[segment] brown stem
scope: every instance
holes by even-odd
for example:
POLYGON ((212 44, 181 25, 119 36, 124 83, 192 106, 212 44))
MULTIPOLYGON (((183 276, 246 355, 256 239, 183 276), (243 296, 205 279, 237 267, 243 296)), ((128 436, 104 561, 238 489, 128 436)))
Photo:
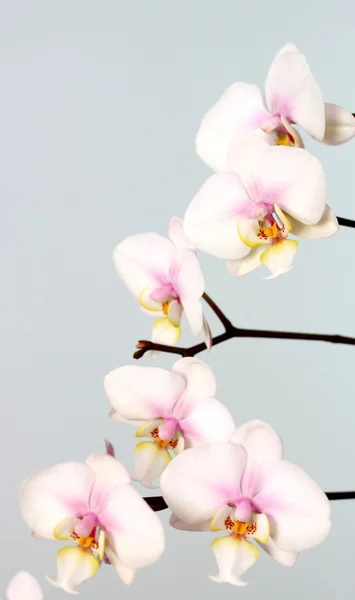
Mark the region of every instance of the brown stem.
MULTIPOLYGON (((144 499, 152 509, 156 512, 167 509, 168 506, 162 496, 155 496, 151 497, 144 497, 144 499)), ((330 501, 343 500, 348 500, 355 499, 355 491, 348 491, 344 492, 325 492, 327 497, 330 501)))
POLYGON ((233 326, 231 322, 213 300, 206 294, 208 293, 204 293, 203 298, 205 301, 210 307, 212 309, 223 325, 226 331, 233 329, 233 326))
MULTIPOLYGON (((316 341, 320 341, 338 344, 355 345, 355 338, 333 334, 316 334, 296 332, 290 332, 266 330, 243 329, 232 326, 226 332, 212 338, 212 347, 234 338, 249 338, 272 339, 286 339, 316 341)), ((147 351, 152 350, 179 355, 183 357, 192 357, 207 349, 205 343, 203 342, 190 347, 169 346, 161 344, 157 344, 148 340, 140 340, 137 345, 138 350, 133 354, 133 358, 140 359, 147 351)))

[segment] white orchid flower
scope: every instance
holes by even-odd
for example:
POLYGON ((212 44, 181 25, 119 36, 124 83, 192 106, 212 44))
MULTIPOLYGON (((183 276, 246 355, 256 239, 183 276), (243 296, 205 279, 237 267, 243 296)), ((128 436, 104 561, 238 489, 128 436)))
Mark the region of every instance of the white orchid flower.
POLYGON ((135 436, 150 438, 150 441, 142 441, 137 444, 135 451, 135 469, 133 477, 149 488, 157 487, 152 483, 163 471, 174 455, 186 448, 214 441, 227 441, 235 430, 235 423, 227 408, 214 397, 216 390, 216 379, 210 368, 203 362, 195 358, 183 358, 176 362, 171 371, 159 368, 139 366, 125 366, 114 370, 106 376, 104 384, 105 390, 112 406, 111 418, 139 426, 135 436))
POLYGON ((236 586, 246 585, 241 576, 255 563, 259 555, 258 548, 251 542, 255 541, 276 560, 286 566, 293 566, 299 552, 320 544, 328 535, 330 528, 330 504, 326 496, 316 483, 299 467, 282 459, 282 443, 275 431, 264 422, 253 421, 241 427, 233 434, 230 443, 210 444, 187 450, 170 463, 161 478, 161 488, 165 500, 173 512, 172 525, 181 529, 201 531, 206 530, 221 531, 227 534, 214 540, 212 546, 220 572, 211 578, 218 583, 229 583, 236 586))
POLYGON ((5 593, 5 600, 43 600, 43 593, 37 580, 27 571, 20 571, 10 580, 5 593))
POLYGON ((105 454, 91 454, 85 463, 69 462, 43 469, 26 479, 19 490, 18 495, 21 512, 33 535, 39 538, 71 541, 75 545, 62 547, 57 554, 57 578, 48 580, 54 585, 63 589, 69 593, 77 593, 77 586, 95 574, 104 559, 113 565, 124 583, 128 584, 132 582, 136 569, 154 563, 160 556, 164 548, 164 535, 160 520, 130 483, 130 477, 125 468, 112 456, 105 454))
POLYGON ((169 232, 169 239, 154 233, 148 233, 132 236, 126 239, 118 245, 114 253, 114 261, 118 274, 131 292, 136 296, 142 309, 147 313, 157 318, 153 324, 152 341, 158 343, 173 345, 179 340, 181 334, 180 323, 182 314, 184 311, 193 335, 197 336, 202 335, 209 349, 211 345, 211 333, 206 320, 203 315, 201 300, 205 286, 202 271, 194 250, 185 237, 182 227, 182 221, 175 217, 170 221, 169 232))
POLYGON ((286 44, 276 56, 269 70, 265 85, 266 109, 263 102, 262 95, 257 86, 245 83, 236 83, 230 86, 202 120, 196 139, 196 150, 200 158, 215 171, 226 171, 228 154, 233 142, 237 143, 239 137, 245 133, 254 132, 264 137, 271 144, 303 147, 303 140, 292 124, 298 125, 314 138, 326 144, 337 145, 348 141, 355 136, 355 117, 345 109, 335 104, 324 103, 322 93, 312 74, 306 58, 294 44, 286 44))
POLYGON ((215 174, 206 181, 188 207, 184 220, 185 233, 198 248, 220 258, 227 260, 227 266, 232 275, 243 275, 264 264, 274 277, 290 270, 298 247, 297 240, 289 239, 290 232, 299 237, 314 238, 325 238, 335 234, 339 227, 335 213, 325 204, 326 190, 324 171, 319 160, 303 149, 268 145, 266 141, 257 136, 245 136, 243 143, 232 147, 229 158, 229 172, 215 174))

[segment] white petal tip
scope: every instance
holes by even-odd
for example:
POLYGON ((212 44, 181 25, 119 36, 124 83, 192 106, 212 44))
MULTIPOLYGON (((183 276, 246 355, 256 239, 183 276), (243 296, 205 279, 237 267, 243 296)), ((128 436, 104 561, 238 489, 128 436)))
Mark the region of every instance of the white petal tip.
POLYGON ((55 587, 59 588, 66 592, 67 593, 72 595, 76 595, 80 593, 76 590, 71 588, 68 588, 63 585, 59 582, 57 580, 53 579, 46 575, 46 578, 49 583, 55 587))
POLYGON ((292 270, 293 268, 293 266, 285 270, 281 271, 279 271, 268 276, 263 278, 265 280, 271 280, 276 278, 292 270))
POLYGON ((210 574, 209 578, 216 583, 221 583, 219 584, 227 583, 236 587, 244 587, 248 585, 249 585, 248 582, 243 581, 234 577, 226 578, 222 578, 222 576, 221 575, 211 576, 210 574))
POLYGON ((154 485, 151 481, 148 481, 143 478, 143 479, 140 478, 133 473, 131 473, 130 476, 132 481, 135 481, 139 483, 145 487, 145 488, 155 490, 155 489, 159 489, 159 486, 154 485))

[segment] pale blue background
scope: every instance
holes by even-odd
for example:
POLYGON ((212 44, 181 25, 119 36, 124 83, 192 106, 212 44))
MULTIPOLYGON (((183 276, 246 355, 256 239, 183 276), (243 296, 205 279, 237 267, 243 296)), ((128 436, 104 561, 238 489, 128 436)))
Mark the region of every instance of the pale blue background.
MULTIPOLYGON (((103 392, 103 377, 111 368, 130 363, 136 340, 150 335, 150 322, 115 275, 111 256, 116 243, 130 234, 153 230, 165 235, 170 215, 180 215, 210 172, 194 154, 194 138, 201 117, 229 84, 240 79, 261 85, 274 54, 286 42, 294 42, 306 53, 326 99, 355 111, 355 83, 354 9, 351 0, 247 2, 232 0, 32 0, 0 0, 0 73, 1 325, 1 562, 0 597, 10 576, 20 568, 32 571, 42 582, 45 573, 54 576, 57 543, 32 540, 18 513, 14 493, 24 477, 40 467, 71 459, 84 459, 89 452, 102 450, 104 436, 115 442, 119 457, 131 468, 135 429, 108 421, 108 404, 103 392)), ((299 463, 327 490, 355 489, 355 415, 354 348, 311 343, 247 340, 234 340, 215 349, 207 358, 219 381, 218 398, 227 404, 240 424, 253 417, 266 419, 284 436, 286 457, 299 463)), ((303 554, 294 569, 288 571, 264 555, 245 578, 253 584, 243 590, 216 586, 206 576, 217 571, 209 547, 211 536, 167 530, 167 550, 160 562, 140 572, 132 589, 125 588, 108 566, 81 589, 83 598, 161 598, 260 598, 314 598, 350 600, 354 598, 354 502, 333 503, 333 531, 323 546, 303 554)), ((343 229, 332 240, 302 242, 294 271, 274 281, 263 281, 261 270, 242 279, 233 279, 219 260, 202 256, 208 291, 240 326, 354 334, 354 231, 343 229)), ((328 183, 328 201, 340 216, 355 218, 354 142, 339 148, 325 148, 307 139, 307 145, 324 162, 328 183)), ((46 599, 65 597, 63 593, 43 583, 46 599)), ((174 359, 164 356, 158 363, 169 367, 174 359)), ((221 327, 211 318, 215 333, 221 327)), ((152 364, 148 356, 140 364, 152 364)))

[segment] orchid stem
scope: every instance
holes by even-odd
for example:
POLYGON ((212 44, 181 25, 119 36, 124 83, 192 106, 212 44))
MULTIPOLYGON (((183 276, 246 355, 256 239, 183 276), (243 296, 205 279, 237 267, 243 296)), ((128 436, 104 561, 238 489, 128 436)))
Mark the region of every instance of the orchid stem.
MULTIPOLYGON (((231 325, 229 329, 224 333, 212 338, 212 347, 229 340, 235 338, 282 339, 316 341, 320 341, 338 344, 355 345, 355 338, 334 334, 316 334, 296 332, 291 332, 267 330, 242 329, 231 325)), ((206 350, 206 346, 204 342, 195 345, 187 348, 175 346, 170 346, 154 343, 148 340, 140 340, 137 345, 138 350, 133 354, 133 358, 140 359, 147 351, 151 350, 174 354, 184 357, 193 357, 201 352, 206 350)))
POLYGON ((355 220, 347 219, 348 218, 337 217, 339 225, 342 226, 353 228, 355 228, 355 220))
MULTIPOLYGON (((291 339, 313 341, 320 341, 350 345, 355 345, 355 339, 347 336, 324 334, 314 334, 291 332, 245 329, 235 327, 222 311, 206 292, 202 295, 205 301, 215 313, 225 328, 225 332, 212 338, 212 346, 215 346, 233 338, 248 338, 281 339, 291 339)), ((187 348, 154 343, 147 340, 140 340, 136 346, 138 350, 133 354, 133 358, 140 359, 147 351, 151 350, 180 355, 183 357, 193 357, 206 349, 206 345, 203 342, 187 348)), ((339 225, 347 227, 355 228, 355 221, 337 216, 339 225)))
MULTIPOLYGON (((144 499, 147 503, 152 509, 153 511, 157 512, 169 508, 162 496, 153 496, 151 497, 144 497, 144 499)), ((355 499, 355 491, 348 491, 344 492, 324 492, 330 501, 343 500, 348 500, 355 499)))
POLYGON ((226 331, 226 332, 233 329, 233 326, 231 322, 225 315, 222 311, 211 298, 206 294, 208 293, 204 293, 202 297, 205 301, 210 307, 219 319, 224 327, 226 331))

